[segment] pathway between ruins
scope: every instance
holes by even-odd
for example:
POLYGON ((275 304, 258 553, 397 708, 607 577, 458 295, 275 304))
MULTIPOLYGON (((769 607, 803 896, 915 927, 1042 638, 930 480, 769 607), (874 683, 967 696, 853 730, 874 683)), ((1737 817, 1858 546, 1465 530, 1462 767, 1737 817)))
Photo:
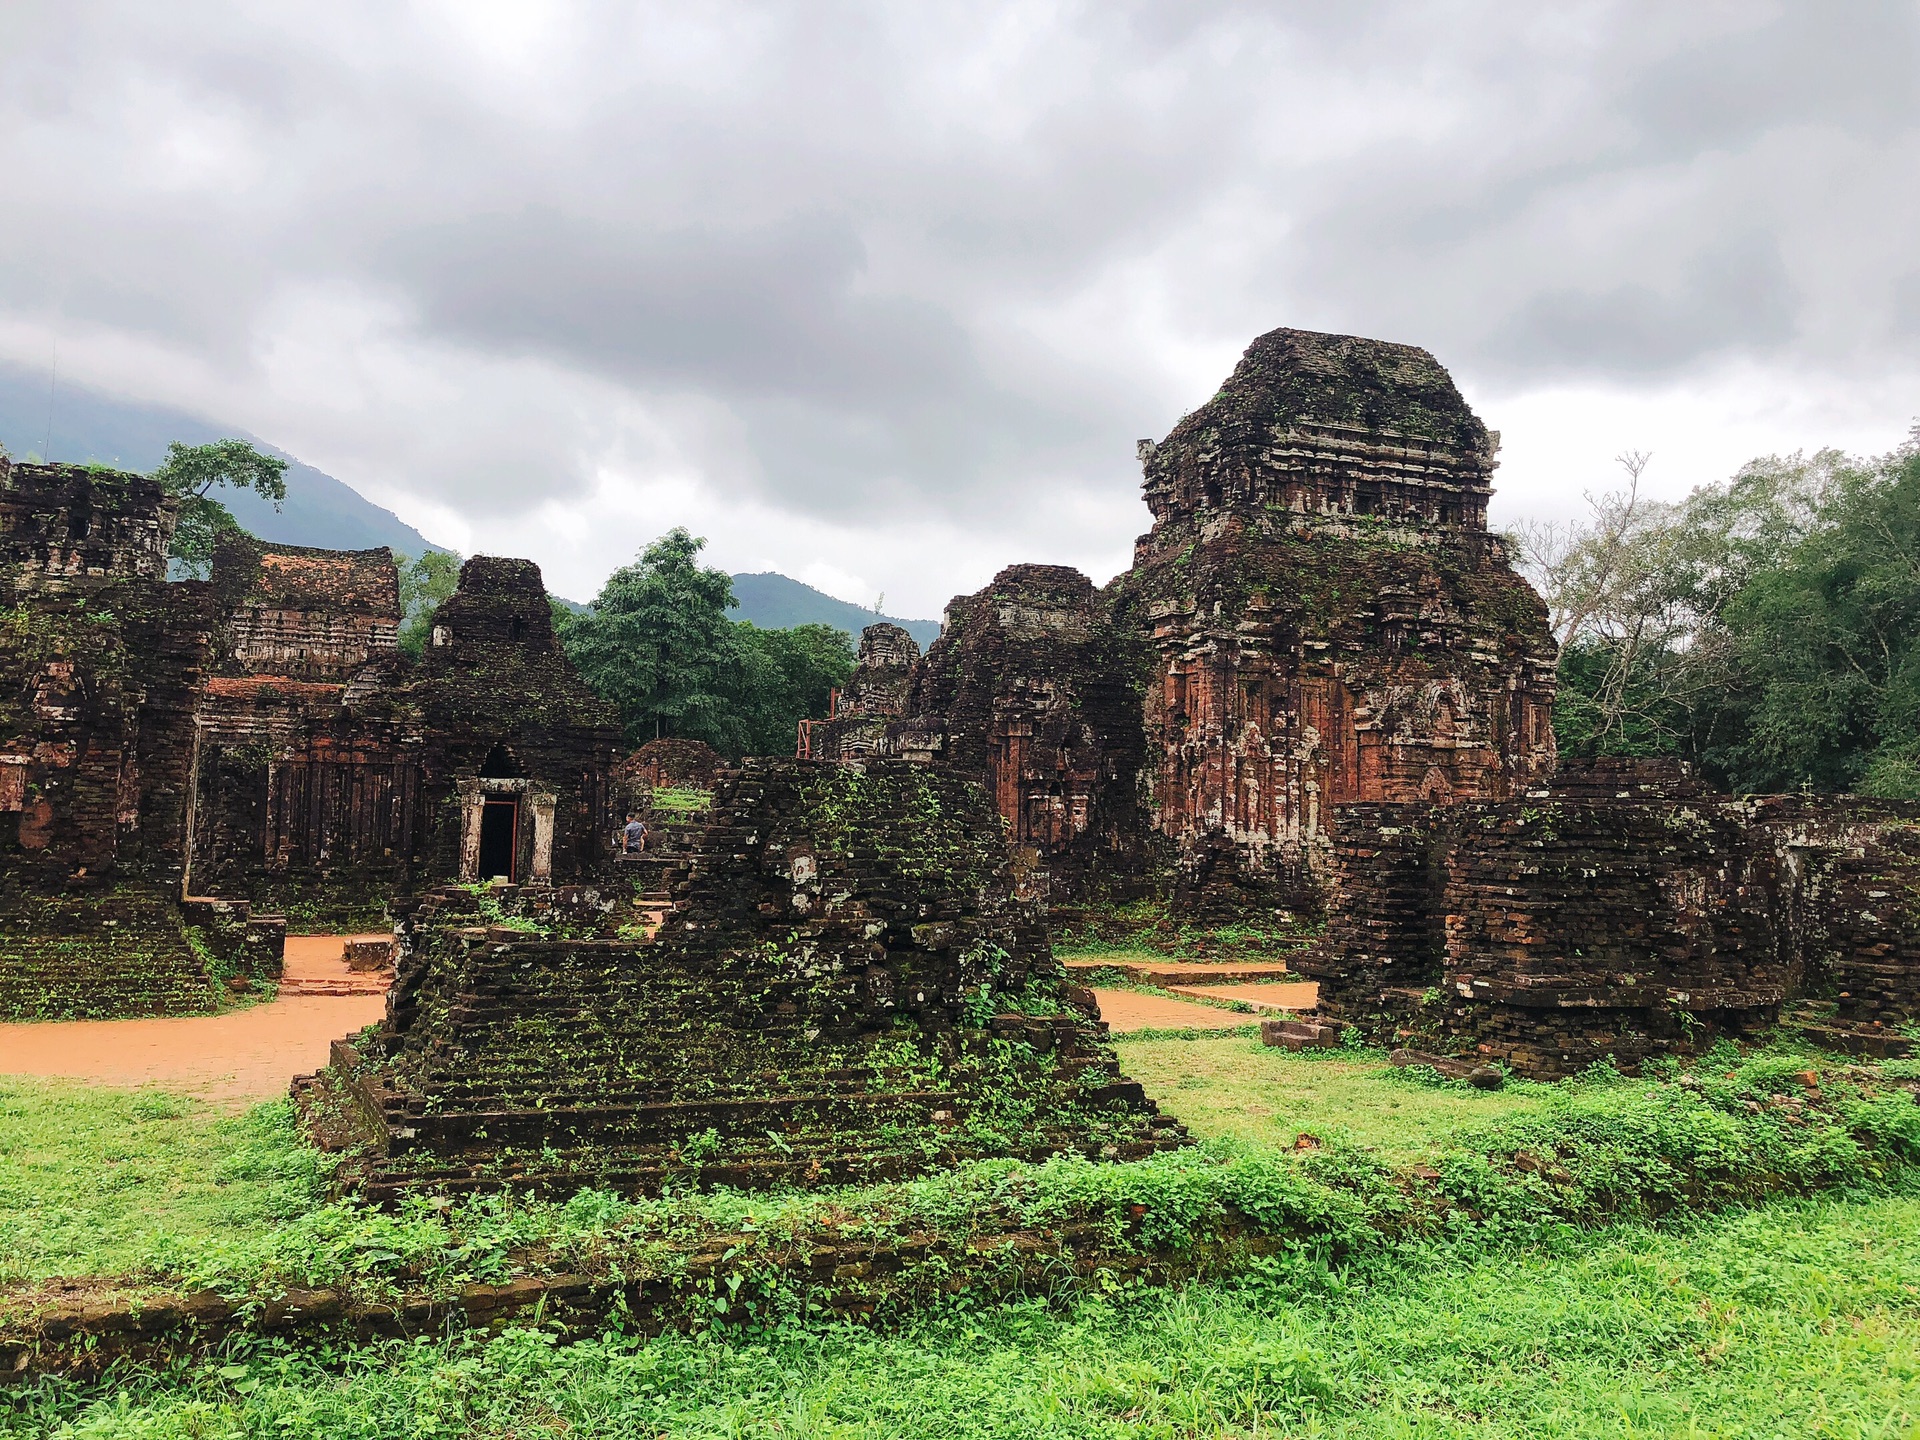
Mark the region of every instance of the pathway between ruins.
POLYGON ((313 1072, 327 1062, 330 1043, 383 1017, 387 976, 350 972, 343 959, 343 936, 288 936, 284 983, 275 1001, 213 1016, 101 1021, 74 1021, 0 1025, 0 1073, 76 1079, 123 1087, 155 1086, 235 1107, 284 1095, 294 1074, 313 1072))
POLYGON ((1101 1016, 1115 1035, 1142 1030, 1174 1029, 1229 1029, 1258 1023, 1258 1015, 1142 992, 1099 988, 1094 990, 1101 1016))

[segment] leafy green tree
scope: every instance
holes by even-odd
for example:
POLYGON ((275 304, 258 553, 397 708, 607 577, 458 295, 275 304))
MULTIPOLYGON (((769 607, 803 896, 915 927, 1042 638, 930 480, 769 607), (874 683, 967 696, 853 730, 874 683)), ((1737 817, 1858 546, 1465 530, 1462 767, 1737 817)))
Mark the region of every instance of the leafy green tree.
POLYGON ((457 552, 430 550, 413 559, 396 552, 403 620, 398 637, 398 649, 418 660, 423 653, 435 609, 457 590, 462 558, 457 552))
POLYGON ((766 630, 726 617, 735 600, 729 575, 697 563, 705 541, 677 527, 647 546, 634 563, 614 572, 585 614, 554 604, 557 634, 586 683, 619 709, 627 742, 636 746, 665 735, 702 740, 731 758, 747 754, 792 754, 799 718, 826 715, 830 691, 846 683, 855 655, 847 633, 821 624, 766 630))
POLYGON ((217 489, 249 490, 272 502, 278 511, 286 497, 286 460, 264 454, 243 440, 231 438, 196 446, 171 442, 167 457, 151 477, 166 490, 182 499, 170 554, 191 578, 208 578, 218 535, 241 528, 227 507, 209 493, 217 489))
POLYGON ((1736 783, 1746 790, 1851 790, 1893 798, 1920 798, 1920 442, 1871 462, 1855 462, 1828 451, 1794 470, 1752 477, 1762 498, 1735 512, 1730 531, 1746 549, 1747 570, 1725 607, 1725 625, 1734 638, 1743 679, 1744 739, 1728 758, 1736 783))
POLYGON ((1740 793, 1809 789, 1920 799, 1920 434, 1889 456, 1861 462, 1836 451, 1754 460, 1726 484, 1702 488, 1680 505, 1644 505, 1633 486, 1593 503, 1593 519, 1544 543, 1539 529, 1518 536, 1524 562, 1546 596, 1563 644, 1555 735, 1567 754, 1678 754, 1695 762, 1710 780, 1740 793))
POLYGON ((730 691, 744 658, 736 626, 725 614, 735 599, 728 574, 697 563, 706 541, 678 526, 646 547, 635 562, 612 573, 587 613, 567 616, 561 624, 561 642, 587 684, 619 709, 628 743, 635 745, 666 735, 702 740, 727 754, 740 755, 747 734, 730 691))
POLYGON ((847 632, 825 624, 808 624, 785 629, 761 629, 748 622, 735 622, 745 659, 733 697, 744 725, 747 754, 792 754, 799 720, 827 715, 832 691, 845 687, 856 659, 853 643, 847 632))

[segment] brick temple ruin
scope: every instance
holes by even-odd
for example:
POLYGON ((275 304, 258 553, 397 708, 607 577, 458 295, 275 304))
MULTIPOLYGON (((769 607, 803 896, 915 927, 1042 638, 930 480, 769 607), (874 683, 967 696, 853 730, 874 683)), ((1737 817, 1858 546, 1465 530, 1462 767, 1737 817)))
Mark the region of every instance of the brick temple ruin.
POLYGON ((899 755, 949 765, 980 780, 1056 901, 1161 894, 1188 917, 1223 921, 1280 908, 1327 912, 1327 936, 1295 963, 1322 987, 1321 1020, 1506 1062, 1526 1074, 1559 1076, 1610 1054, 1623 1064, 1723 1034, 1758 1034, 1798 1003, 1808 1034, 1852 1049, 1901 1049, 1900 1026, 1920 1019, 1920 809, 1844 799, 1707 797, 1672 768, 1613 762, 1557 769, 1551 725, 1557 653, 1542 604, 1485 524, 1498 443, 1424 349, 1281 329, 1257 338, 1221 389, 1162 440, 1138 445, 1152 529, 1136 542, 1134 566, 1102 589, 1067 567, 1016 564, 948 607, 944 634, 918 659, 887 627, 862 649, 845 712, 811 731, 815 756, 899 755))
POLYGON ((990 1155, 1133 1158, 1184 1143, 1184 1132, 1120 1074, 1088 992, 1071 987, 1047 943, 1045 907, 1000 836, 985 792, 948 772, 893 759, 859 767, 755 759, 721 777, 710 820, 669 877, 674 903, 657 935, 642 933, 618 893, 582 886, 501 895, 491 923, 469 891, 432 893, 412 915, 387 1020, 366 1044, 341 1042, 327 1071, 296 1088, 310 1123, 361 1195, 385 1202, 414 1189, 655 1192, 675 1177, 745 1187, 873 1181, 990 1155))
POLYGON ((846 715, 815 732, 815 755, 895 753, 952 764, 988 784, 1016 840, 1033 845, 1065 890, 1176 871, 1193 903, 1264 896, 1299 904, 1312 896, 1332 859, 1334 809, 1345 804, 1498 800, 1542 786, 1554 765, 1551 713, 1557 653, 1542 604, 1485 525, 1498 439, 1473 414, 1444 370, 1424 349, 1281 329, 1258 338, 1217 394, 1159 441, 1138 446, 1152 528, 1136 542, 1133 567, 1102 590, 1068 567, 1013 565, 982 592, 951 602, 942 635, 924 658, 905 663, 897 640, 862 652, 846 715))
POLYGON ((167 1013, 207 1006, 210 946, 232 967, 268 965, 280 914, 396 917, 408 957, 377 1052, 345 1054, 323 1087, 342 1125, 385 1157, 362 1174, 373 1189, 524 1173, 524 1136, 562 1155, 547 1177, 619 1173, 644 1186, 700 1153, 751 1173, 788 1174, 742 1126, 781 1096, 894 1096, 770 1112, 806 1174, 892 1173, 913 1153, 946 1154, 993 1089, 959 1061, 1002 1023, 1047 1063, 1028 1148, 1161 1144, 1165 1128, 1119 1080, 1023 915, 1036 905, 1153 897, 1199 923, 1290 912, 1324 914, 1326 933, 1295 965, 1321 985, 1321 1023, 1561 1075, 1610 1054, 1622 1064, 1791 1021, 1831 1045, 1891 1054, 1920 1011, 1920 809, 1845 798, 1709 796, 1673 768, 1614 762, 1557 767, 1550 724, 1556 655, 1543 607, 1485 523, 1498 444, 1430 354, 1409 346, 1283 329, 1257 338, 1218 393, 1139 454, 1150 521, 1129 570, 1102 588, 1065 566, 1015 564, 951 606, 926 654, 897 626, 870 626, 840 709, 802 728, 803 758, 736 773, 672 738, 621 762, 613 713, 586 691, 557 644, 538 569, 521 560, 470 560, 417 662, 398 652, 398 584, 387 552, 319 552, 228 536, 206 582, 166 579, 174 502, 144 478, 67 466, 0 465, 0 553, 15 593, 0 661, 0 1014, 167 1013), (913 888, 928 840, 884 806, 833 854, 834 921, 797 877, 845 817, 830 787, 881 776, 902 805, 914 774, 993 837, 974 891, 913 888), (720 800, 677 813, 673 854, 617 860, 614 825, 643 792, 711 781, 720 800), (903 1091, 862 1058, 903 1039, 959 1089, 903 1091), (637 1058, 603 1115, 561 1084, 571 1065, 598 1076, 629 1051, 637 1058), (685 1056, 590 1018, 611 1005, 668 1018, 685 1056), (993 980, 973 1001, 975 941, 1015 958, 1041 990, 993 980), (906 1149, 844 1144, 849 1118, 871 1103, 906 1149), (511 887, 486 903, 448 884, 498 877, 511 887), (505 1149, 478 1115, 522 1114, 505 1149), (540 1024, 576 1037, 537 1058, 540 1024), (538 1113, 567 1101, 570 1140, 538 1113), (804 1057, 814 1043, 839 1047, 825 1070, 804 1057))
POLYGON ((0 556, 13 602, 0 665, 0 1015, 185 1013, 212 1005, 207 949, 272 972, 287 909, 324 924, 381 918, 389 898, 437 881, 503 877, 536 883, 576 878, 601 866, 610 841, 617 733, 611 710, 585 689, 559 650, 539 569, 526 561, 475 559, 463 567, 458 592, 440 607, 421 661, 400 655, 398 571, 390 551, 335 552, 223 536, 208 580, 168 581, 165 566, 178 503, 144 477, 76 466, 10 464, 0 456, 0 556))

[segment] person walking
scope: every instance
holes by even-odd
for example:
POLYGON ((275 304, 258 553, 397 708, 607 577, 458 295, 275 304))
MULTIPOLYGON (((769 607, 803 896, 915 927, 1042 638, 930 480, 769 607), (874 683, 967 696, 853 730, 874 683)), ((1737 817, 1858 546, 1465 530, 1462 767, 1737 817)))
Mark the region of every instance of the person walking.
POLYGON ((624 829, 624 846, 626 853, 633 854, 643 853, 647 835, 647 827, 637 814, 630 814, 624 829))

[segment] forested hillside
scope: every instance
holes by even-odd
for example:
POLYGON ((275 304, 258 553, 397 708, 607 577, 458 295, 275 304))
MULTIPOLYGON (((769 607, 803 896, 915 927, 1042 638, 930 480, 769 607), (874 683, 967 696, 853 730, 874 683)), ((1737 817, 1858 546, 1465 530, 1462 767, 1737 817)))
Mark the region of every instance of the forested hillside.
POLYGON ((246 491, 227 491, 225 501, 235 520, 247 531, 272 542, 354 550, 386 545, 408 555, 418 555, 432 546, 419 532, 331 475, 299 461, 234 427, 220 427, 186 412, 126 400, 62 380, 51 386, 49 374, 0 365, 0 445, 16 458, 35 457, 74 463, 90 462, 150 474, 165 460, 170 442, 197 446, 236 436, 287 460, 285 501, 278 508, 265 497, 246 491))
POLYGON ((809 624, 826 624, 857 637, 866 626, 883 621, 901 626, 911 634, 924 651, 940 633, 941 621, 905 619, 846 602, 778 572, 732 575, 735 603, 729 613, 735 620, 747 620, 762 628, 781 628, 809 624))

